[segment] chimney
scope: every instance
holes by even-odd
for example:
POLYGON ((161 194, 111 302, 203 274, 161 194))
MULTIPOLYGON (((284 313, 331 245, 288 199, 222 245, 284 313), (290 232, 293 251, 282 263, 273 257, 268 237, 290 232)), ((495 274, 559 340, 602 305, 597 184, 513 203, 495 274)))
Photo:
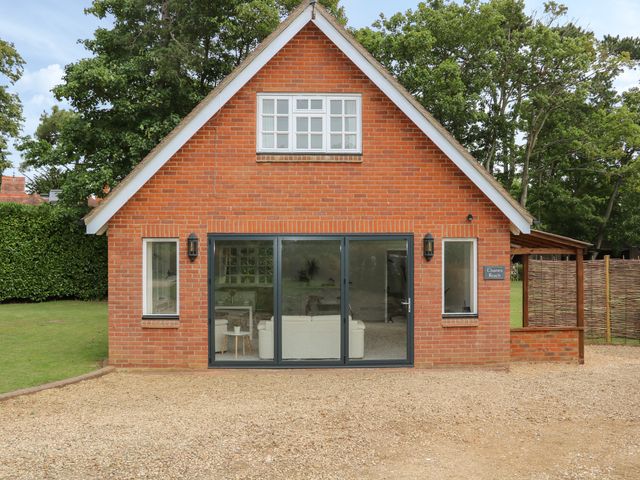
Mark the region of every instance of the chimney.
POLYGON ((2 182, 0 188, 0 193, 9 194, 25 194, 25 177, 16 177, 2 176, 2 182))

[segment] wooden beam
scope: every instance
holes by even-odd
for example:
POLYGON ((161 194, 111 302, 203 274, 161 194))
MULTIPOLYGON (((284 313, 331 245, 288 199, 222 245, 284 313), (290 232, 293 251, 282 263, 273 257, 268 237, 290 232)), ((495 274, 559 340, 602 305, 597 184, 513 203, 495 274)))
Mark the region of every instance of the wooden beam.
POLYGON ((529 309, 528 310, 529 302, 529 255, 523 255, 522 259, 523 265, 523 281, 522 304, 522 319, 523 327, 528 327, 529 309))
POLYGON ((579 332, 579 363, 584 364, 584 263, 583 258, 584 250, 580 249, 576 249, 576 303, 577 327, 582 328, 579 332))
POLYGON ((573 253, 576 247, 559 244, 554 243, 546 241, 539 241, 535 239, 530 239, 522 237, 523 238, 511 238, 510 243, 521 247, 530 248, 553 248, 570 249, 573 253))
POLYGON ((538 255, 551 254, 575 255, 576 249, 566 248, 537 247, 517 247, 515 248, 511 248, 511 255, 523 255, 540 254, 538 255))
POLYGON ((611 321, 610 298, 610 255, 604 255, 605 283, 605 331, 606 341, 609 345, 611 342, 611 321))
POLYGON ((566 246, 576 249, 586 250, 591 244, 585 242, 551 233, 536 230, 532 230, 529 236, 538 240, 544 240, 552 242, 556 245, 560 244, 566 246))
POLYGON ((568 249, 568 252, 561 253, 575 254, 576 249, 586 250, 591 244, 566 237, 539 231, 533 230, 528 234, 522 234, 516 235, 512 233, 510 236, 511 244, 524 248, 549 248, 568 249))

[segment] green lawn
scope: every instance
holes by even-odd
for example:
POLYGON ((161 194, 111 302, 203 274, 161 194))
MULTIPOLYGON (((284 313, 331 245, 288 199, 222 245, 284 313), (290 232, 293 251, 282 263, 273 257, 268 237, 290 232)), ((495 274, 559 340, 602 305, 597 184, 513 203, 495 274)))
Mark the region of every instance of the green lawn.
POLYGON ((107 302, 53 301, 52 302, 21 304, 0 304, 0 393, 37 385, 79 375, 93 370, 99 367, 100 361, 107 357, 107 302))
MULTIPOLYGON (((100 361, 107 357, 107 302, 55 301, 51 302, 24 304, 0 304, 0 393, 37 385, 82 374, 98 368, 100 361)), ((522 281, 511 281, 511 328, 522 327, 522 281)))
POLYGON ((522 281, 511 281, 511 328, 518 328, 522 327, 522 281))

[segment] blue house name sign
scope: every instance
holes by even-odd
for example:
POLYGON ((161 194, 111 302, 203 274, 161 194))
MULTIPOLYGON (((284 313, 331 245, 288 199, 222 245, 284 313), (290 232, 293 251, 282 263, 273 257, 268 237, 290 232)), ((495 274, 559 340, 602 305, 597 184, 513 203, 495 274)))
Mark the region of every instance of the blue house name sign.
POLYGON ((505 270, 506 270, 504 266, 483 266, 483 276, 484 280, 505 280, 505 270))

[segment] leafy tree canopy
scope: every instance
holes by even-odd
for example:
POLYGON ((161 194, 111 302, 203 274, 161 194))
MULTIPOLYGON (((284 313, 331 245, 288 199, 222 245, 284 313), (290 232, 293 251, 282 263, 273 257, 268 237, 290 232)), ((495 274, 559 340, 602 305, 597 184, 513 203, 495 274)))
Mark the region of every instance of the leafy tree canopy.
MULTIPOLYGON (((426 0, 412 10, 381 18, 369 27, 352 30, 357 38, 441 123, 541 221, 541 228, 595 242, 596 246, 620 249, 629 244, 640 244, 640 220, 636 211, 640 194, 639 154, 640 96, 637 88, 621 94, 612 85, 623 70, 637 66, 640 56, 640 38, 606 36, 601 39, 568 20, 567 7, 548 1, 540 15, 526 13, 524 0, 426 0)), ((62 182, 64 202, 82 205, 89 194, 103 195, 104 185, 114 186, 214 87, 240 63, 300 0, 191 0, 95 0, 86 13, 113 20, 112 27, 99 29, 84 43, 92 56, 67 66, 63 84, 54 90, 57 97, 70 103, 71 112, 56 110, 42 116, 39 132, 21 141, 25 169, 36 169, 43 187, 62 182)), ((338 0, 322 1, 342 23, 347 23, 338 0)))
POLYGON ((7 168, 11 167, 11 163, 8 159, 8 154, 7 150, 9 138, 17 136, 21 127, 22 117, 22 107, 19 99, 17 95, 9 92, 9 87, 19 80, 23 72, 24 61, 15 48, 13 44, 0 39, 0 174, 7 168))
POLYGON ((64 185, 68 172, 72 171, 79 163, 76 146, 70 141, 76 137, 77 129, 83 129, 80 117, 77 113, 54 106, 50 113, 43 113, 40 117, 40 123, 34 135, 22 137, 17 144, 17 149, 22 153, 21 171, 28 172, 29 180, 27 187, 29 193, 47 194, 51 189, 61 189, 64 185))
POLYGON ((353 31, 357 38, 430 111, 542 222, 541 227, 594 242, 598 247, 622 248, 624 242, 640 243, 640 228, 622 235, 617 223, 627 199, 636 195, 637 135, 640 119, 634 112, 637 93, 633 91, 619 95, 612 83, 623 70, 637 65, 640 39, 609 37, 599 40, 592 33, 566 20, 567 7, 555 2, 547 2, 541 16, 527 15, 523 0, 467 0, 463 2, 429 0, 406 12, 387 17, 383 16, 371 26, 353 31))
MULTIPOLYGON (((50 166, 68 170, 64 182, 63 201, 82 205, 89 194, 103 195, 103 187, 115 185, 214 87, 240 63, 278 24, 283 17, 299 4, 299 0, 191 0, 95 0, 86 13, 97 17, 113 19, 113 25, 108 28, 97 28, 93 37, 82 42, 93 56, 66 66, 63 83, 54 90, 56 97, 69 103, 75 115, 55 121, 60 134, 50 148, 44 144, 49 142, 37 133, 30 139, 23 139, 21 148, 25 156, 24 168, 50 166)), ((344 13, 337 0, 326 0, 321 2, 344 23, 344 13)), ((64 115, 55 113, 56 118, 64 115)))

